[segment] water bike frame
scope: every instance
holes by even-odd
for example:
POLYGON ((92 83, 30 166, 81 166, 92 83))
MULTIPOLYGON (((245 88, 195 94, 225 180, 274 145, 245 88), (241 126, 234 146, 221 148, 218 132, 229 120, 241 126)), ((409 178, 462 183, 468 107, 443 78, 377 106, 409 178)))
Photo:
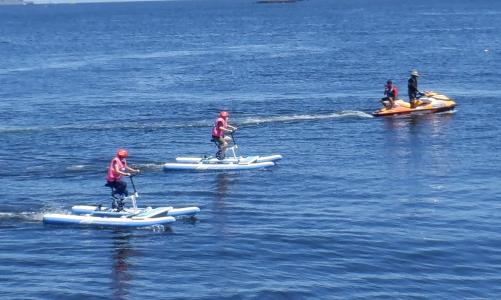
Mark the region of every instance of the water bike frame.
MULTIPOLYGON (((237 162, 239 159, 239 157, 237 155, 238 145, 236 144, 233 132, 230 133, 231 137, 231 141, 233 145, 231 147, 227 147, 225 151, 226 154, 229 151, 231 151, 233 157, 237 162)), ((216 140, 213 140, 214 144, 215 142, 216 147, 219 151, 221 150, 220 145, 216 140)))

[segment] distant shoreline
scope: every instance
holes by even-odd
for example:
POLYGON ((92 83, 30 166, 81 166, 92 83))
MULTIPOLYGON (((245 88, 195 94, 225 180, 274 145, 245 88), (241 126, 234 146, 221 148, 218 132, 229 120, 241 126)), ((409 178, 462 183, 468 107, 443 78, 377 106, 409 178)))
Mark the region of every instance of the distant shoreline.
POLYGON ((260 0, 256 2, 260 3, 264 3, 262 4, 269 3, 293 3, 299 1, 297 0, 260 0))
POLYGON ((41 5, 63 5, 72 4, 70 5, 79 4, 96 4, 100 3, 103 4, 126 3, 136 3, 159 2, 168 2, 179 1, 177 0, 41 0, 35 1, 13 0, 0 0, 0 6, 25 5, 34 5, 32 4, 41 5))
POLYGON ((17 0, 0 0, 0 6, 7 5, 31 5, 35 3, 31 1, 17 0))
MULTIPOLYGON (((47 5, 70 4, 81 4, 104 3, 115 3, 138 2, 163 2, 176 1, 174 0, 92 0, 88 1, 70 0, 65 1, 63 0, 60 1, 56 0, 43 0, 40 2, 36 1, 24 0, 0 0, 0 6, 26 5, 31 5, 35 4, 40 5, 47 5)), ((282 3, 296 3, 302 0, 259 0, 255 2, 261 4, 282 3)))

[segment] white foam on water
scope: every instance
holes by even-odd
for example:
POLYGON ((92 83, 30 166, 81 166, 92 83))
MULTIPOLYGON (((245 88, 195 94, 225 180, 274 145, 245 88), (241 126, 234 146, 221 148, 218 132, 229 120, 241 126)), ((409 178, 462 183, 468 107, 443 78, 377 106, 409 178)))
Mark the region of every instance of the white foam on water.
POLYGON ((66 170, 73 171, 79 171, 84 169, 88 166, 84 165, 73 165, 66 167, 66 170))
POLYGON ((143 171, 146 170, 154 170, 158 171, 159 170, 163 170, 163 167, 164 163, 146 163, 144 164, 137 164, 136 167, 143 171))
MULTIPOLYGON (((301 114, 270 116, 262 116, 243 118, 238 118, 234 119, 234 123, 241 125, 247 125, 267 123, 283 123, 290 122, 311 121, 327 119, 350 118, 374 118, 371 114, 361 111, 346 110, 339 112, 320 114, 301 114)), ((23 127, 19 126, 11 127, 0 127, 0 133, 33 132, 68 130, 114 130, 116 126, 114 122, 107 122, 106 124, 102 123, 94 124, 84 123, 86 124, 71 124, 50 126, 29 126, 23 127)), ((185 127, 211 127, 213 123, 209 120, 195 121, 191 123, 181 125, 164 122, 152 122, 148 120, 143 121, 129 122, 121 126, 122 129, 167 129, 185 127)))
POLYGON ((455 114, 457 110, 455 107, 453 110, 452 110, 441 112, 436 113, 437 115, 448 114, 455 114))
POLYGON ((41 211, 37 211, 39 212, 0 212, 0 220, 20 221, 35 222, 41 222, 43 219, 43 215, 47 212, 41 211))
POLYGON ((242 120, 237 123, 241 124, 256 124, 282 122, 294 122, 316 120, 333 119, 354 117, 359 118, 373 118, 372 115, 365 112, 359 111, 343 111, 339 112, 323 114, 319 114, 289 115, 278 116, 264 117, 250 117, 242 120))

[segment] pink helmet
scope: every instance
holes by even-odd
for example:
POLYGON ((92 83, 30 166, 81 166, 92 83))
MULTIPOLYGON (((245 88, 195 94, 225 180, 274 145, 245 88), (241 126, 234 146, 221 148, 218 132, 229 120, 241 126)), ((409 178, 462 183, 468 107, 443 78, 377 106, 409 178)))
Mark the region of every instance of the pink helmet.
POLYGON ((229 115, 230 114, 226 111, 221 111, 219 115, 219 116, 223 118, 227 118, 229 115))
POLYGON ((128 157, 128 151, 125 149, 119 149, 117 152, 117 156, 120 158, 124 158, 128 157))

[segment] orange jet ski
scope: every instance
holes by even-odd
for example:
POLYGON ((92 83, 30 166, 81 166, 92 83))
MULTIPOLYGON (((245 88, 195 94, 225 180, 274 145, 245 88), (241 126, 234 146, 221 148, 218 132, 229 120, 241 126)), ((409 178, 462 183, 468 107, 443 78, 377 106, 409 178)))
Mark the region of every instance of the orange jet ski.
POLYGON ((421 113, 434 113, 447 111, 451 110, 455 108, 456 104, 454 100, 444 95, 432 91, 424 92, 420 98, 416 100, 416 107, 411 109, 409 101, 408 103, 400 99, 395 100, 393 108, 389 109, 384 107, 374 112, 372 116, 386 116, 402 114, 421 113))

